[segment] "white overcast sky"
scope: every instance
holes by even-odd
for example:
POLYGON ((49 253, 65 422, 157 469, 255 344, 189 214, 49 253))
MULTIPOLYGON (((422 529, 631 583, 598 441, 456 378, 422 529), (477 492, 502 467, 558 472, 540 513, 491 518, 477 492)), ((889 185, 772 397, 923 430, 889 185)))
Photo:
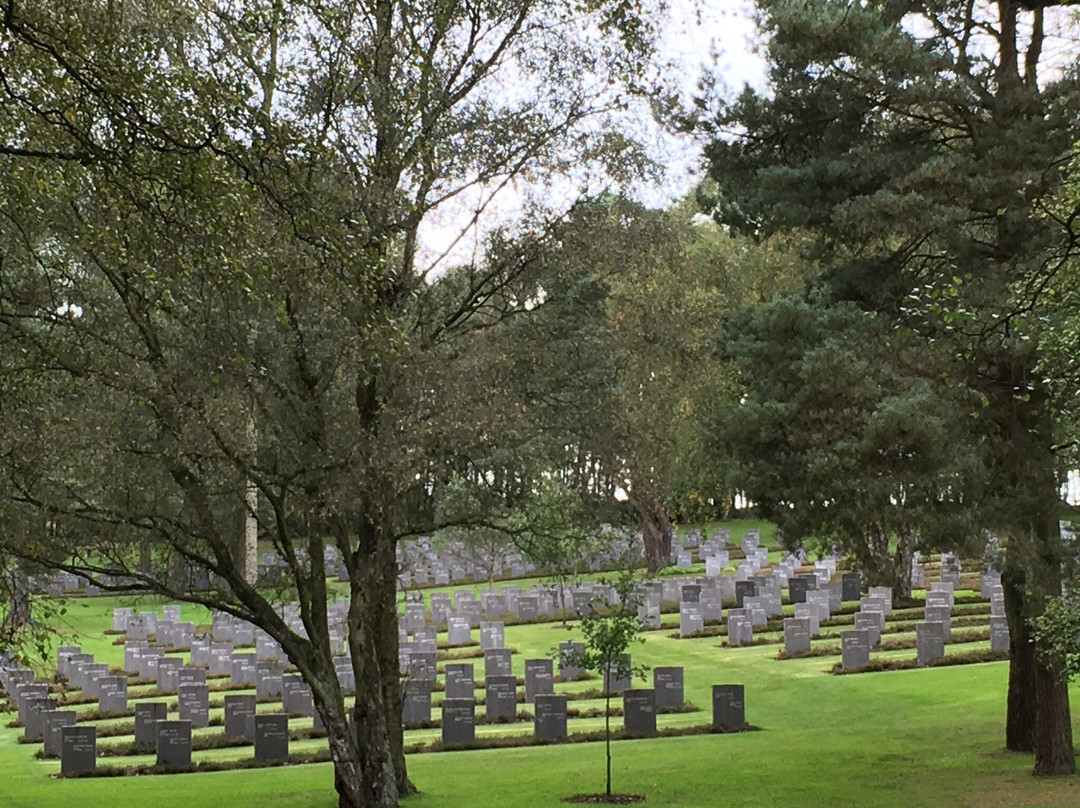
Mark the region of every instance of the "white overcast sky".
MULTIPOLYGON (((753 3, 748 0, 669 0, 668 20, 661 30, 660 61, 671 62, 671 75, 678 77, 687 98, 691 97, 706 69, 718 76, 731 92, 739 89, 746 82, 761 88, 765 81, 765 64, 753 50, 754 27, 750 16, 753 3)), ((507 193, 485 213, 480 228, 474 229, 455 242, 469 216, 464 207, 440 211, 425 222, 421 235, 424 247, 421 263, 428 264, 449 249, 449 256, 441 264, 475 258, 483 230, 519 219, 527 190, 519 186, 507 193)), ((651 157, 669 168, 662 183, 625 189, 646 204, 660 206, 686 194, 695 184, 700 161, 700 144, 661 131, 652 120, 627 121, 638 132, 651 132, 647 139, 651 157)), ((566 182, 566 205, 571 204, 578 192, 576 183, 566 182)))

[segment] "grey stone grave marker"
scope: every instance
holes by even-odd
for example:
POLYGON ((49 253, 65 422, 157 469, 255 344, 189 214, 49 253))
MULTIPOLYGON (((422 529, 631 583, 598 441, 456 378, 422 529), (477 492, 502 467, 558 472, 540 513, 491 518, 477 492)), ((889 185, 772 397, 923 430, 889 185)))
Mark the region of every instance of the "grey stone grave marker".
POLYGON ((467 745, 473 743, 475 739, 475 701, 471 699, 447 699, 442 702, 442 744, 447 745, 467 745))
POLYGON ((842 648, 842 667, 847 670, 863 667, 869 664, 870 636, 868 630, 853 630, 841 632, 842 648))
POLYGON ((534 735, 537 739, 552 741, 567 738, 567 697, 563 694, 542 694, 537 697, 534 707, 534 735))
POLYGON ((256 711, 256 697, 252 695, 235 695, 231 694, 224 697, 224 732, 227 737, 254 737, 254 722, 256 711))
POLYGON ((605 668, 603 679, 603 691, 613 693, 621 693, 625 690, 631 688, 631 675, 629 672, 624 676, 620 676, 619 671, 620 667, 628 671, 631 663, 631 656, 628 654, 621 655, 618 663, 605 668))
POLYGON ((156 761, 158 766, 174 768, 185 768, 191 766, 191 722, 184 720, 164 720, 156 722, 156 761))
POLYGON ((61 730, 65 727, 76 726, 77 713, 73 711, 65 711, 55 710, 45 713, 44 755, 48 757, 59 757, 61 753, 61 730))
POLYGON ((447 663, 445 667, 445 699, 471 699, 475 698, 474 689, 474 665, 470 663, 447 663))
POLYGON ((700 632, 704 629, 704 619, 697 603, 690 603, 684 602, 680 604, 680 636, 686 636, 700 632))
POLYGON ((789 654, 809 652, 811 647, 811 627, 810 620, 806 618, 785 618, 783 622, 784 630, 784 644, 785 652, 789 654))
POLYGON ((880 612, 859 612, 854 615, 854 625, 856 630, 866 630, 869 634, 871 647, 877 647, 880 643, 881 633, 880 612))
POLYGON ((517 686, 516 677, 509 675, 494 675, 486 678, 485 702, 486 716, 490 721, 503 720, 515 720, 517 712, 517 686))
POLYGON ((66 777, 78 775, 84 772, 93 770, 96 766, 96 726, 77 726, 65 726, 60 729, 61 737, 61 775, 66 777))
POLYGON ((509 676, 512 672, 512 658, 510 649, 491 649, 484 652, 484 662, 485 678, 492 676, 509 676))
POLYGON ((658 710, 681 707, 684 703, 684 671, 682 667, 669 666, 653 668, 653 680, 656 702, 656 706, 658 710))
POLYGON ((43 742, 46 728, 46 721, 48 714, 56 710, 56 703, 54 699, 46 697, 47 698, 35 698, 27 699, 23 738, 26 741, 43 742))
POLYGON ((402 722, 405 727, 415 726, 431 720, 431 692, 432 680, 409 678, 405 684, 403 694, 403 711, 402 722))
POLYGON ((713 726, 728 729, 741 729, 745 724, 745 709, 744 686, 740 684, 720 684, 712 686, 713 726))
POLYGON ((915 625, 917 646, 917 663, 919 667, 924 667, 944 656, 944 646, 945 642, 943 624, 939 622, 920 622, 915 625))
POLYGON ((1003 616, 990 616, 990 633, 991 650, 997 652, 1008 652, 1010 649, 1010 636, 1007 618, 1003 616))
POLYGON ((583 643, 571 641, 566 641, 559 644, 560 656, 560 676, 563 681, 568 681, 575 680, 585 674, 585 669, 577 665, 571 665, 565 664, 572 654, 584 652, 585 648, 583 643))
POLYGON ((551 659, 534 659, 525 661, 525 702, 533 703, 537 695, 554 693, 553 664, 551 659))
POLYGON ((288 716, 282 713, 255 715, 253 724, 254 740, 254 756, 257 761, 274 762, 288 761, 289 756, 289 741, 288 716))
POLYGON ((156 726, 159 721, 165 720, 167 707, 165 702, 141 702, 135 704, 135 728, 134 741, 136 746, 145 749, 153 749, 156 743, 156 726))
POLYGON ((638 736, 654 735, 656 731, 656 692, 652 689, 637 689, 629 688, 623 691, 624 727, 628 734, 638 736))
POLYGON ((192 684, 180 685, 178 692, 178 716, 180 720, 185 720, 191 723, 192 728, 200 728, 209 726, 209 692, 206 685, 192 684))
POLYGON ((98 683, 99 695, 99 709, 103 712, 125 712, 128 708, 128 677, 116 676, 107 676, 100 679, 98 683))

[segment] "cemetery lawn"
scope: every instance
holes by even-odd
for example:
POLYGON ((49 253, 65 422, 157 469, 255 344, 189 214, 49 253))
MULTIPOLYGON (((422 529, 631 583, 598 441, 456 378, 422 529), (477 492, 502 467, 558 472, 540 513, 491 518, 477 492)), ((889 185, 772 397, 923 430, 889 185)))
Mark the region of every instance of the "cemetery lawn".
MULTIPOLYGON (((645 633, 645 645, 633 648, 635 661, 653 666, 683 665, 686 699, 702 710, 658 716, 659 729, 709 724, 712 684, 744 683, 747 720, 762 731, 621 741, 613 744, 613 786, 617 792, 646 795, 646 806, 784 806, 874 806, 919 807, 1075 806, 1080 804, 1080 777, 1037 779, 1031 776, 1032 757, 1003 752, 1007 662, 837 676, 826 673, 839 657, 827 656, 778 661, 778 644, 727 649, 722 636, 679 640, 666 629, 645 633)), ((60 780, 58 761, 34 759, 39 746, 18 744, 22 730, 5 726, 15 716, 0 713, 0 808, 240 808, 333 808, 336 804, 329 763, 212 773, 60 780)), ((562 797, 603 790, 604 744, 568 743, 554 745, 409 755, 409 772, 422 794, 402 802, 408 808, 560 807, 562 797)), ((161 608, 157 600, 106 597, 71 600, 60 623, 61 643, 73 642, 113 665, 122 662, 122 648, 109 633, 112 607, 161 608)), ((513 672, 522 677, 525 658, 546 657, 559 642, 580 636, 556 623, 506 627, 506 646, 514 649, 513 672)), ((477 738, 532 734, 530 723, 477 727, 477 738)), ((194 759, 222 761, 250 759, 251 747, 196 752, 194 759)), ((603 717, 569 719, 570 734, 603 729, 603 717)), ((406 744, 429 743, 440 737, 438 728, 407 731, 406 744)), ((153 763, 150 755, 126 758, 99 758, 99 767, 153 763)), ((325 749, 325 740, 293 741, 294 754, 325 749)), ((596 680, 557 685, 558 693, 597 689, 596 680)), ((946 647, 946 655, 989 647, 986 640, 946 647)), ((209 623, 205 611, 185 604, 185 619, 209 623)), ((872 653, 872 658, 913 658, 912 649, 872 653)), ((599 708, 602 700, 571 700, 572 708, 599 708)), ((310 728, 311 718, 292 720, 292 729, 310 728)), ((118 739, 101 738, 99 750, 118 739)), ((221 732, 215 726, 195 734, 221 732)))

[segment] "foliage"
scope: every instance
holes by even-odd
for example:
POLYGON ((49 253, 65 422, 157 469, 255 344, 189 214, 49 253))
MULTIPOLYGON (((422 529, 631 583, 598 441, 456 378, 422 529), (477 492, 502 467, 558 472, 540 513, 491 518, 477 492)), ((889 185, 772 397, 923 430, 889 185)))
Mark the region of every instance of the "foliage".
POLYGON ((1037 773, 1073 772, 1074 762, 1066 692, 1047 667, 1035 661, 1027 624, 1060 589, 1060 563, 1067 552, 1056 532, 1060 510, 1057 414, 1065 404, 1039 369, 1046 330, 1045 294, 1075 251, 1071 211, 1044 215, 1044 205, 1060 186, 1069 151, 1079 135, 1080 73, 1055 66, 1045 35, 1060 25, 1064 49, 1075 49, 1078 39, 1069 10, 1041 4, 964 2, 850 3, 839 0, 759 0, 760 25, 767 42, 771 87, 769 94, 747 90, 720 108, 708 157, 717 192, 709 201, 720 221, 760 236, 789 230, 806 235, 805 251, 823 266, 829 298, 850 301, 910 332, 932 358, 946 360, 946 382, 983 401, 976 413, 982 479, 987 485, 977 513, 1006 547, 1006 603, 1012 639, 1008 748, 1035 751, 1037 773))
MULTIPOLYGON (((637 609, 640 604, 640 582, 633 569, 624 569, 611 584, 615 597, 602 597, 581 619, 580 629, 584 640, 584 650, 576 650, 567 654, 563 663, 615 679, 645 678, 648 667, 641 664, 634 664, 629 651, 634 644, 644 644, 637 609)), ((611 692, 605 689, 606 795, 612 795, 610 707, 611 692)), ((600 583, 606 586, 609 582, 601 578, 600 583)))

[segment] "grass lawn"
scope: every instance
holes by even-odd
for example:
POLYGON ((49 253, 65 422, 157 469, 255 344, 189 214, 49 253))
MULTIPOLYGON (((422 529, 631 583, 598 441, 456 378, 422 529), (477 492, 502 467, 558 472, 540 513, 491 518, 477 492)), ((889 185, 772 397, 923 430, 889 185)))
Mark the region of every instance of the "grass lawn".
MULTIPOLYGON (((652 666, 680 664, 685 668, 686 698, 704 711, 659 716, 660 727, 708 723, 712 683, 745 683, 747 720, 763 729, 758 732, 616 742, 613 746, 614 784, 617 791, 646 794, 648 806, 903 806, 1075 806, 1080 804, 1080 777, 1037 779, 1030 775, 1032 757, 1002 752, 1007 662, 844 676, 826 674, 836 657, 776 661, 777 644, 737 649, 721 648, 724 637, 676 640, 666 631, 650 632, 634 657, 652 666)), ((38 745, 17 744, 21 730, 3 727, 13 716, 0 716, 0 808, 236 808, 241 805, 296 808, 336 806, 329 764, 216 773, 68 780, 56 779, 59 763, 34 759, 38 745)), ((603 789, 604 744, 592 743, 410 755, 409 772, 422 794, 403 803, 411 808, 487 808, 491 806, 558 806, 561 797, 603 789)), ((63 628, 99 660, 120 663, 123 650, 106 634, 113 606, 131 599, 99 598, 72 601, 63 628)), ((551 623, 506 628, 507 646, 515 648, 514 673, 523 675, 525 657, 541 656, 575 633, 551 623)), ((196 753, 196 760, 250 758, 249 748, 196 753)), ((478 728, 477 734, 531 734, 531 723, 478 728)), ((570 733, 603 727, 603 718, 570 719, 570 733)), ((438 730, 409 730, 407 743, 438 737, 438 730)), ((324 741, 293 742, 292 751, 315 751, 324 741)), ((185 619, 206 623, 206 615, 185 604, 185 619)), ((567 690, 597 687, 596 681, 559 686, 567 690)), ((601 701, 571 701, 571 706, 601 706, 601 701)), ((159 603, 145 598, 136 607, 155 608, 159 603)), ((890 652, 884 656, 912 657, 913 651, 890 652)), ((151 762, 149 758, 123 758, 122 763, 151 762)), ((116 765, 116 758, 102 758, 98 766, 116 765)), ((293 727, 310 726, 310 719, 296 719, 293 727)), ((986 647, 973 642, 955 650, 986 647)))

